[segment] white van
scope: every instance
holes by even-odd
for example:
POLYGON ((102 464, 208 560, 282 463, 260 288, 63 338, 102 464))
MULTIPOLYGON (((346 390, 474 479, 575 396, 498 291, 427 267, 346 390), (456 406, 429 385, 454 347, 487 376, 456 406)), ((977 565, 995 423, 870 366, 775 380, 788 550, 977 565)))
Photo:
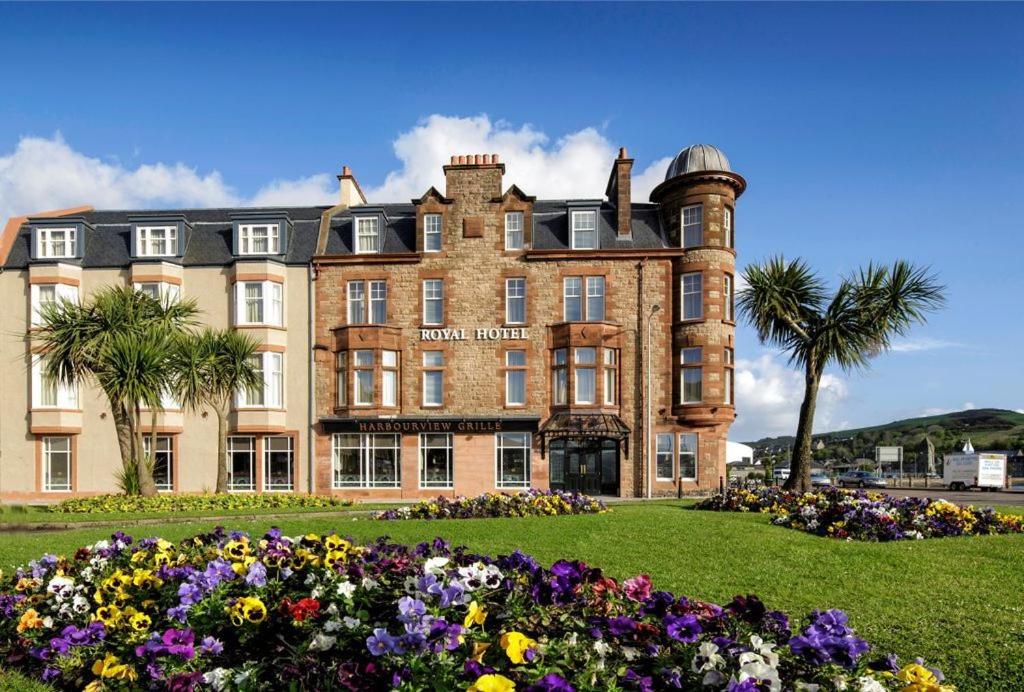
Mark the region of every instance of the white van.
POLYGON ((943 482, 951 490, 962 490, 970 488, 978 488, 992 491, 1004 488, 1006 484, 1007 460, 1005 455, 988 453, 971 453, 969 454, 953 454, 944 456, 944 469, 943 482))

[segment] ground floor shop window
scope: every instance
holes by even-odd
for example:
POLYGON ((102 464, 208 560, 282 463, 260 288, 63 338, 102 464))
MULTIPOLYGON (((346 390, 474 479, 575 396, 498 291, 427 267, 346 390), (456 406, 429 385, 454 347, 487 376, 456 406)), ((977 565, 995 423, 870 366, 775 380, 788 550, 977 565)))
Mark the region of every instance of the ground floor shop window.
POLYGON ((679 475, 682 480, 696 480, 698 438, 697 434, 693 433, 681 433, 679 436, 679 475))
POLYGON ((268 491, 294 491, 294 453, 293 438, 289 436, 275 436, 263 438, 264 447, 263 490, 268 491))
POLYGON ((420 488, 450 488, 454 487, 453 466, 453 436, 449 434, 419 434, 420 461, 420 488))
POLYGON ((152 452, 152 437, 148 436, 143 438, 144 452, 150 459, 152 464, 152 473, 156 487, 158 491, 173 491, 173 442, 171 436, 158 436, 156 440, 156 452, 152 452))
POLYGON ((658 480, 673 480, 673 468, 674 464, 673 455, 673 434, 658 434, 656 437, 656 475, 658 480))
POLYGON ((44 491, 60 491, 72 491, 72 464, 71 437, 44 437, 42 441, 44 472, 44 491))
POLYGON ((496 446, 497 466, 496 473, 498 488, 530 488, 531 478, 530 469, 531 437, 530 433, 498 433, 496 437, 496 446))
POLYGON ((255 437, 229 437, 227 441, 227 459, 229 474, 229 489, 233 491, 255 491, 256 487, 255 476, 255 437))
POLYGON ((333 486, 337 489, 354 487, 363 488, 400 487, 400 436, 392 434, 333 434, 332 441, 333 486))

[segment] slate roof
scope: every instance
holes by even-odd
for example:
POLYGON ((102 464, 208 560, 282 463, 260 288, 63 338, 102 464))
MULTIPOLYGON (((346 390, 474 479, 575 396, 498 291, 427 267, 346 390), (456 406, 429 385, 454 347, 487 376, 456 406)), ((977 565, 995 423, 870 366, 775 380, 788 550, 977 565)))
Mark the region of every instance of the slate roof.
MULTIPOLYGON (((286 213, 292 221, 293 228, 285 256, 269 256, 286 264, 306 264, 314 257, 321 215, 329 206, 300 207, 145 210, 96 210, 79 215, 93 227, 86 237, 84 255, 81 260, 60 260, 90 268, 128 267, 132 262, 130 240, 131 224, 130 217, 176 215, 184 216, 191 226, 181 263, 185 266, 224 266, 236 260, 231 251, 232 213, 257 211, 270 215, 286 213)), ((616 232, 616 211, 610 203, 601 202, 599 212, 600 248, 645 249, 669 247, 656 204, 632 204, 632 238, 619 239, 616 232)), ((569 249, 568 200, 539 200, 534 203, 534 225, 533 248, 540 250, 569 249)), ((415 253, 415 205, 405 203, 376 205, 366 207, 382 210, 386 220, 382 251, 386 253, 415 253)), ((351 253, 353 214, 359 211, 358 206, 333 216, 325 254, 338 255, 351 253)), ((20 229, 4 266, 11 269, 26 268, 30 262, 31 240, 31 225, 26 223, 20 229)), ((162 258, 176 263, 177 258, 162 258)))

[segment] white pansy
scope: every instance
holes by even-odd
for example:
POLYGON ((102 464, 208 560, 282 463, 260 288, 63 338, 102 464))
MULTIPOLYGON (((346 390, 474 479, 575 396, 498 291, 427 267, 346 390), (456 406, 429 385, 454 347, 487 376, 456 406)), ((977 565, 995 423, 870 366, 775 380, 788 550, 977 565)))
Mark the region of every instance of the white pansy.
POLYGON ((332 603, 325 609, 325 613, 332 616, 337 615, 339 611, 337 604, 332 603))
POLYGON ((379 583, 375 580, 369 577, 364 577, 362 580, 362 586, 365 590, 370 591, 379 586, 379 583))
POLYGON ((225 689, 230 679, 231 674, 230 671, 221 667, 218 667, 204 674, 203 677, 204 683, 211 686, 217 692, 225 689))
POLYGON ((314 637, 309 647, 310 650, 315 651, 326 651, 333 647, 337 641, 336 637, 323 634, 316 634, 314 637))
POLYGON ((337 585, 336 590, 337 594, 347 599, 351 599, 357 587, 352 583, 346 580, 346 581, 341 582, 337 585))
POLYGON ((357 618, 345 616, 342 621, 345 626, 350 629, 355 629, 361 625, 361 621, 357 618))
POLYGON ((594 642, 593 648, 598 655, 603 659, 611 649, 611 647, 608 643, 603 640, 598 640, 594 642))
POLYGON ((624 646, 621 650, 623 655, 627 661, 633 661, 639 656, 639 652, 636 648, 624 646))
POLYGON ((753 678, 760 683, 768 683, 770 692, 780 692, 782 688, 781 681, 776 669, 759 660, 750 660, 748 663, 741 665, 736 681, 741 682, 749 678, 753 678))
POLYGON ((342 628, 342 623, 338 620, 329 620, 324 624, 323 628, 326 633, 332 633, 337 631, 342 628))
POLYGON ((877 680, 869 676, 862 676, 856 680, 858 687, 858 692, 886 692, 886 688, 877 680))
POLYGON ((440 575, 444 574, 444 568, 450 561, 448 557, 430 557, 424 564, 424 573, 429 574, 440 575))

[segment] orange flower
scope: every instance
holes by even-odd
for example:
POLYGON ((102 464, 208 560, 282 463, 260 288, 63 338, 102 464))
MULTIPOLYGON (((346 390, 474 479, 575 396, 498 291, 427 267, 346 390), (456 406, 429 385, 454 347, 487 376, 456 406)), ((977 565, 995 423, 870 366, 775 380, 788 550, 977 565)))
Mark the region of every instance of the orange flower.
POLYGON ((22 633, 27 630, 40 628, 44 626, 44 622, 35 609, 30 608, 23 613, 17 626, 17 632, 22 633))

